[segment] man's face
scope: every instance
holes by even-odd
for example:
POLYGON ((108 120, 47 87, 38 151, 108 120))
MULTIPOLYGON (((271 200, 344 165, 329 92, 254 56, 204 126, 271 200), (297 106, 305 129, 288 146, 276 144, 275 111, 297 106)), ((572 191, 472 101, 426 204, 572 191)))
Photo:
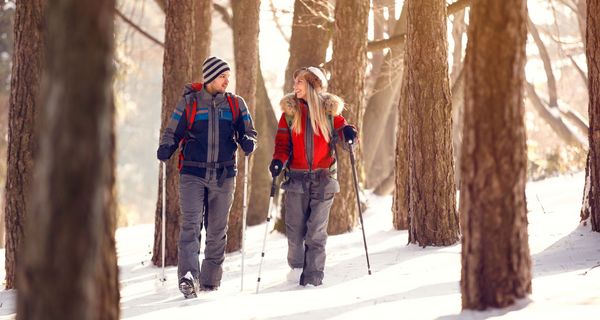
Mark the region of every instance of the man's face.
POLYGON ((226 71, 222 73, 217 77, 217 78, 210 83, 209 82, 208 87, 212 88, 215 91, 220 93, 224 93, 226 90, 228 86, 229 82, 230 71, 226 71))

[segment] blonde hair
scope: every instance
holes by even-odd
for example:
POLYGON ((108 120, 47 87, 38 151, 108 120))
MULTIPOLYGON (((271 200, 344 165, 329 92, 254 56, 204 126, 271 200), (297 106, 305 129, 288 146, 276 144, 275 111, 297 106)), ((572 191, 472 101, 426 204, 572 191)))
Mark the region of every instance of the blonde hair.
MULTIPOLYGON (((295 79, 300 77, 306 81, 307 85, 306 101, 308 105, 310 120, 313 131, 316 135, 321 133, 325 140, 329 143, 332 132, 331 131, 331 126, 323 104, 323 97, 320 92, 324 91, 322 82, 316 75, 304 68, 296 70, 293 75, 295 79)), ((301 112, 298 112, 293 120, 291 129, 297 134, 301 133, 302 121, 301 112)))

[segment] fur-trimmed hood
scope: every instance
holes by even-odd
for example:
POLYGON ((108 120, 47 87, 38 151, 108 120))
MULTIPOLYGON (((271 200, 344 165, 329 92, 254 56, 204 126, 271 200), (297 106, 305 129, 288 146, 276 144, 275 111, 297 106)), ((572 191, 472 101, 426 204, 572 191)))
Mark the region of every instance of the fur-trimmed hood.
MULTIPOLYGON (((327 114, 334 116, 340 115, 344 108, 344 104, 343 100, 339 97, 333 94, 327 93, 323 93, 319 94, 323 97, 323 107, 327 114)), ((291 116, 295 115, 299 109, 300 105, 300 101, 296 98, 294 93, 287 94, 281 99, 280 104, 282 110, 286 115, 291 116)))

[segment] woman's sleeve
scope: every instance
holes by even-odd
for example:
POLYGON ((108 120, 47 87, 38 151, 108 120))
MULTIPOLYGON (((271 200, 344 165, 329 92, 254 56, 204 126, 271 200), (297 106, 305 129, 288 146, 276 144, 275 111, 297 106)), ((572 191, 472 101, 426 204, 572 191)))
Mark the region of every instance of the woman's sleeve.
POLYGON ((291 140, 291 131, 288 127, 287 120, 286 122, 285 114, 282 114, 279 122, 277 132, 275 138, 275 148, 273 156, 273 159, 277 159, 284 163, 288 160, 292 149, 291 140))

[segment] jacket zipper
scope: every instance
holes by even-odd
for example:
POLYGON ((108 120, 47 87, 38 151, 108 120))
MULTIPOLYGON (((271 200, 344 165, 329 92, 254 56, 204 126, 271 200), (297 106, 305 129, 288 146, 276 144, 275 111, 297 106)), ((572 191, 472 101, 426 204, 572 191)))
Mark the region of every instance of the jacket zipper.
POLYGON ((306 146, 306 157, 308 164, 309 172, 312 172, 313 152, 314 147, 313 144, 313 138, 314 140, 312 126, 310 122, 309 113, 307 109, 307 114, 305 118, 306 120, 305 142, 306 146))

